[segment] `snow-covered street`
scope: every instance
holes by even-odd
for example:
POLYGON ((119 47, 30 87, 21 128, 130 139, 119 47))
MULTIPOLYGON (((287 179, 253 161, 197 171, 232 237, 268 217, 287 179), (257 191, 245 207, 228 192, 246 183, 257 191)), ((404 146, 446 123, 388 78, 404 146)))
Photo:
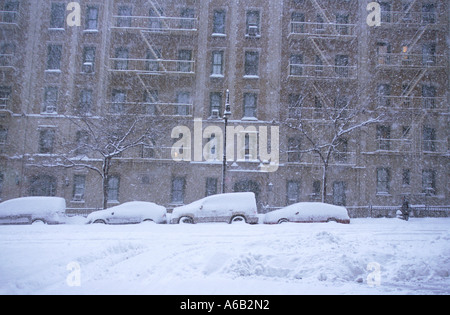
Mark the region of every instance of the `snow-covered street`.
POLYGON ((251 225, 239 224, 158 225, 150 223, 116 226, 74 224, 57 226, 36 225, 30 226, 0 226, 0 294, 233 294, 398 294, 450 294, 450 219, 412 219, 408 222, 395 219, 354 219, 349 226, 335 223, 314 224, 251 225))

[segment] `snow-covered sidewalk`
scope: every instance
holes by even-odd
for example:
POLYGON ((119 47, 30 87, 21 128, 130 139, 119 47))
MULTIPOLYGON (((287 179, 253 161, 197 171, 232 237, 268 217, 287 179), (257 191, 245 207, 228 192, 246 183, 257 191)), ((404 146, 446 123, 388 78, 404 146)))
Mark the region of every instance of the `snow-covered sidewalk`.
POLYGON ((354 219, 349 226, 335 223, 317 224, 249 225, 206 224, 188 225, 158 225, 149 223, 119 226, 89 225, 35 226, 0 226, 0 294, 246 294, 450 294, 450 219, 412 219, 408 222, 395 219, 354 219))

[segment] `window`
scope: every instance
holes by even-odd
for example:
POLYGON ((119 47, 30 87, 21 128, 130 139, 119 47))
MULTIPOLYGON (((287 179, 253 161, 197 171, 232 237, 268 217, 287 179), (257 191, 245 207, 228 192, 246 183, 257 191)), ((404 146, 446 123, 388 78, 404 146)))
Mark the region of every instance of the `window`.
POLYGON ((172 199, 172 203, 177 204, 182 204, 184 203, 185 191, 185 178, 183 177, 176 177, 172 179, 172 191, 171 195, 172 199))
POLYGON ((74 175, 73 186, 73 196, 72 200, 76 202, 84 201, 85 197, 85 188, 86 188, 85 184, 86 180, 86 176, 84 175, 74 175))
POLYGON ((378 168, 377 171, 377 194, 389 194, 390 188, 390 170, 386 168, 378 168))
POLYGON ((10 87, 0 86, 0 110, 8 110, 9 108, 9 103, 11 95, 11 89, 10 87))
POLYGON ((3 20, 2 18, 3 23, 16 23, 18 18, 19 10, 19 2, 17 1, 5 1, 2 14, 3 16, 3 20))
POLYGON ((428 4, 423 4, 422 9, 422 23, 425 24, 432 24, 436 23, 436 8, 435 4, 431 3, 426 3, 428 4))
POLYGON ((44 102, 42 110, 42 113, 52 114, 57 113, 58 93, 58 87, 47 87, 46 89, 45 87, 44 102))
POLYGON ((423 108, 428 109, 432 109, 436 107, 436 88, 433 86, 423 85, 422 88, 422 102, 423 108))
POLYGON ((289 118, 295 119, 296 117, 297 119, 301 117, 301 108, 303 101, 304 98, 299 94, 290 94, 289 97, 289 102, 288 106, 289 114, 289 118))
POLYGON ((51 7, 50 28, 60 29, 64 29, 65 19, 66 6, 65 3, 52 3, 51 7))
POLYGON ((297 181, 288 181, 287 184, 287 204, 290 205, 296 203, 298 203, 300 200, 300 183, 297 181))
POLYGON ((320 197, 321 193, 321 181, 317 180, 313 182, 313 186, 312 195, 314 199, 318 199, 320 197))
POLYGON ((158 8, 157 12, 154 8, 151 8, 149 11, 149 17, 150 15, 149 24, 149 29, 154 32, 157 32, 162 30, 162 20, 161 18, 164 14, 161 8, 158 8))
POLYGON ((294 163, 302 161, 301 160, 301 139, 299 138, 289 138, 288 141, 288 152, 287 150, 288 156, 288 162, 294 162, 294 163))
POLYGON ((128 70, 128 64, 129 52, 127 48, 120 47, 122 48, 116 48, 116 53, 115 57, 116 57, 115 65, 115 69, 118 70, 128 70))
POLYGON ((317 14, 316 17, 316 32, 318 33, 322 33, 325 29, 325 22, 321 14, 317 14))
POLYGON ((320 96, 315 96, 314 99, 314 108, 316 112, 318 112, 323 108, 322 104, 322 100, 320 96))
POLYGON ((48 48, 47 66, 47 70, 60 70, 61 68, 62 49, 62 45, 49 45, 48 48))
POLYGON ((210 95, 210 112, 211 110, 210 116, 213 117, 219 118, 221 114, 222 97, 222 93, 218 92, 212 92, 210 95), (217 112, 217 116, 216 114, 217 112))
POLYGON ((211 75, 214 76, 223 76, 223 58, 224 54, 223 51, 213 51, 212 54, 212 70, 211 75))
POLYGON ((377 136, 378 146, 378 150, 388 151, 390 150, 391 132, 391 128, 390 126, 386 126, 382 125, 384 126, 377 126, 377 136))
POLYGON ((117 26, 120 27, 131 27, 132 15, 132 10, 131 6, 127 6, 123 5, 124 6, 119 6, 118 11, 118 15, 119 17, 117 21, 117 26))
POLYGON ((144 104, 145 108, 144 109, 144 113, 147 115, 156 115, 156 105, 159 101, 159 94, 158 90, 151 90, 149 91, 145 91, 144 94, 144 104))
POLYGON ((191 30, 195 29, 194 16, 195 18, 195 10, 191 8, 182 8, 181 11, 180 28, 183 29, 187 30, 191 30))
POLYGON ((250 148, 250 134, 246 133, 244 137, 244 157, 245 161, 254 160, 255 160, 255 158, 252 153, 253 153, 250 148))
POLYGON ((338 76, 343 77, 348 77, 349 75, 349 59, 348 55, 336 55, 335 60, 335 71, 338 76))
POLYGON ((407 45, 402 45, 402 50, 401 61, 402 65, 406 66, 410 65, 411 62, 409 54, 409 46, 407 45))
POLYGON ((339 181, 337 181, 333 183, 333 204, 335 205, 342 206, 346 206, 346 186, 345 182, 339 181))
POLYGON ((335 98, 334 103, 335 108, 341 110, 347 108, 349 105, 349 100, 348 96, 337 95, 335 98))
POLYGON ((177 95, 177 104, 175 108, 175 115, 178 115, 185 116, 189 114, 189 109, 191 101, 191 99, 190 92, 178 92, 177 95))
POLYGON ((40 130, 39 143, 39 148, 38 152, 41 154, 53 154, 54 148, 55 134, 56 134, 54 129, 42 129, 40 130))
POLYGON ((423 151, 428 152, 435 152, 436 150, 436 130, 433 128, 427 127, 423 127, 423 151))
POLYGON ((316 55, 315 58, 315 71, 318 72, 323 72, 324 68, 323 67, 323 62, 322 58, 318 55, 316 55))
POLYGON ((82 72, 85 73, 94 73, 95 71, 95 62, 96 48, 94 47, 85 47, 84 50, 83 57, 82 72))
POLYGON ((79 105, 78 112, 81 115, 87 115, 91 113, 93 100, 93 91, 89 89, 85 89, 81 91, 80 96, 80 101, 79 105))
POLYGON ((305 21, 305 16, 303 13, 293 12, 291 16, 291 33, 297 34, 300 33, 304 33, 305 21))
POLYGON ((2 146, 6 145, 7 141, 8 131, 9 130, 0 125, 0 146, 2 146))
POLYGON ((15 47, 14 43, 10 42, 0 42, 0 67, 8 67, 13 66, 13 57, 15 53, 15 47))
POLYGON ((76 146, 75 155, 80 156, 82 155, 86 155, 89 151, 88 144, 89 146, 89 133, 86 131, 77 131, 76 136, 76 146))
POLYGON ((119 114, 124 112, 127 95, 125 91, 117 90, 113 90, 112 95, 112 100, 111 113, 115 114, 119 114))
POLYGON ((30 196, 45 196, 52 197, 56 196, 57 184, 56 178, 52 176, 46 175, 39 175, 33 177, 30 182, 30 196))
POLYGON ((95 6, 89 6, 87 7, 86 22, 86 30, 97 30, 98 28, 98 20, 99 8, 95 6))
POLYGON ((148 143, 142 145, 142 149, 141 156, 143 159, 151 159, 155 158, 155 143, 154 141, 150 139, 148 142, 148 143))
POLYGON ((348 35, 348 25, 349 18, 348 14, 337 14, 336 17, 336 29, 339 35, 348 35))
POLYGON ((293 76, 299 76, 303 75, 303 55, 301 54, 291 54, 290 59, 290 75, 293 76))
POLYGON ((193 72, 192 65, 192 51, 190 50, 179 50, 178 55, 178 72, 182 72, 187 73, 193 72))
POLYGON ((409 169, 403 169, 402 176, 402 185, 405 186, 410 186, 411 178, 411 170, 409 169))
POLYGON ((391 86, 388 84, 379 84, 377 90, 377 98, 378 102, 377 102, 379 107, 388 107, 390 106, 390 102, 391 86))
POLYGON ((253 37, 260 36, 260 12, 255 10, 251 10, 253 11, 247 11, 246 18, 246 36, 251 36, 253 37))
POLYGON ((216 195, 217 193, 217 185, 218 181, 217 178, 207 178, 206 181, 206 192, 205 196, 207 197, 212 195, 216 195))
POLYGON ((211 134, 211 136, 206 140, 208 141, 204 148, 204 152, 205 160, 208 161, 218 161, 219 159, 218 152, 219 154, 219 140, 217 139, 216 134, 211 134))
POLYGON ((386 23, 390 23, 391 21, 391 4, 387 2, 382 2, 380 3, 381 11, 381 22, 386 23))
POLYGON ((405 0, 403 1, 402 2, 402 17, 403 21, 407 22, 411 20, 411 11, 412 5, 414 0, 405 0))
POLYGON ((147 51, 146 58, 146 70, 152 72, 156 72, 160 71, 160 65, 158 60, 161 60, 162 56, 161 50, 157 48, 151 48, 153 49, 147 51))
POLYGON ((434 43, 424 43, 422 47, 422 57, 423 65, 426 66, 433 66, 436 62, 436 55, 435 57, 436 51, 436 44, 434 43))
POLYGON ((390 58, 391 48, 389 43, 385 43, 379 42, 381 43, 377 43, 377 61, 378 65, 383 65, 390 64, 390 58))
POLYGON ((259 74, 259 52, 246 52, 245 55, 245 76, 258 76, 259 74))
POLYGON ((256 118, 257 100, 257 94, 251 93, 244 93, 244 118, 256 118))
POLYGON ((427 195, 435 195, 436 193, 436 171, 432 170, 423 170, 422 173, 422 193, 426 194, 427 195))
POLYGON ((223 10, 216 10, 215 12, 214 10, 213 25, 213 35, 223 35, 225 34, 226 20, 226 12, 223 10))
POLYGON ((341 138, 337 141, 333 155, 336 163, 346 163, 348 160, 348 140, 343 138, 341 138))
POLYGON ((110 176, 108 180, 108 202, 112 202, 116 203, 119 202, 119 191, 120 181, 120 177, 116 175, 112 175, 114 176, 110 176))

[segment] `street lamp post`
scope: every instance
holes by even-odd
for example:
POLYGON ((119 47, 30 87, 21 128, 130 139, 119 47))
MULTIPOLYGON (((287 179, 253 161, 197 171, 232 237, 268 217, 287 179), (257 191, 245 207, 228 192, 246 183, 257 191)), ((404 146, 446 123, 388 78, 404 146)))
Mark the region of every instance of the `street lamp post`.
POLYGON ((222 177, 222 194, 226 193, 225 192, 226 173, 227 161, 226 148, 227 150, 227 132, 228 120, 231 115, 231 109, 229 97, 229 91, 227 88, 226 95, 226 99, 225 108, 223 116, 224 121, 225 125, 224 134, 223 155, 222 177))

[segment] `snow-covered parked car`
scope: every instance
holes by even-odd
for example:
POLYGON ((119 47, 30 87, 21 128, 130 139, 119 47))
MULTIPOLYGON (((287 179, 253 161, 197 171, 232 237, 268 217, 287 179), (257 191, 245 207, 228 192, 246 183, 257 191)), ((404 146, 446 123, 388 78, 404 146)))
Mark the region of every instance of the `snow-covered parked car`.
POLYGON ((264 222, 266 224, 279 224, 287 222, 305 223, 316 222, 327 222, 334 221, 339 223, 348 224, 350 223, 350 218, 347 209, 344 207, 322 203, 304 202, 294 204, 281 209, 270 212, 265 215, 264 222))
POLYGON ((242 222, 250 224, 254 224, 258 223, 257 210, 256 202, 254 193, 250 192, 245 192, 243 193, 232 193, 215 195, 204 198, 187 205, 178 207, 173 210, 171 221, 172 224, 183 223, 188 223, 190 224, 208 222, 223 222, 230 223, 242 222))
POLYGON ((159 224, 167 224, 167 212, 165 207, 149 202, 134 201, 126 203, 104 210, 96 211, 89 214, 86 220, 87 224, 99 223, 106 224, 136 224, 144 222, 153 222, 159 224))
POLYGON ((37 223, 54 224, 64 224, 66 219, 65 213, 66 209, 66 204, 65 199, 56 197, 25 197, 21 198, 13 199, 0 203, 0 224, 4 225, 9 224, 33 224, 37 223))

